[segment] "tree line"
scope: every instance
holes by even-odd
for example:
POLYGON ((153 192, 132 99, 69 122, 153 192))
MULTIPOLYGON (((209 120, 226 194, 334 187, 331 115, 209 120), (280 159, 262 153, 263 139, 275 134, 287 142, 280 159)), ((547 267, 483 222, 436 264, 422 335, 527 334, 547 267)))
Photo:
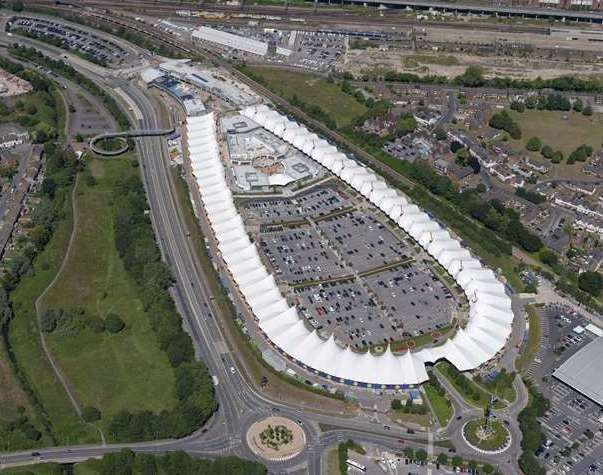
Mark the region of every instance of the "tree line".
POLYGON ((562 76, 557 78, 547 79, 538 78, 532 79, 516 79, 508 77, 501 77, 485 78, 483 69, 476 66, 469 66, 463 73, 452 78, 439 75, 429 75, 421 76, 416 74, 388 71, 381 75, 366 75, 366 80, 382 78, 385 82, 395 82, 434 85, 447 85, 469 87, 480 87, 500 89, 516 89, 535 90, 552 89, 558 91, 568 91, 598 93, 603 92, 603 80, 599 78, 582 78, 574 76, 562 76))
POLYGON ((220 457, 211 460, 193 457, 182 451, 169 452, 164 455, 155 455, 143 453, 136 453, 128 449, 124 449, 120 452, 107 454, 97 461, 90 461, 84 463, 91 472, 100 475, 158 475, 179 474, 202 475, 263 475, 267 473, 266 467, 258 462, 245 460, 234 456, 220 457))
POLYGON ((214 389, 208 370, 204 364, 196 360, 191 337, 182 329, 182 320, 169 293, 173 280, 170 271, 162 261, 147 211, 148 206, 142 181, 135 175, 121 178, 113 190, 115 244, 127 272, 137 286, 139 295, 161 348, 165 352, 176 375, 176 395, 178 402, 174 410, 155 414, 149 411, 123 411, 117 414, 110 423, 110 430, 115 439, 132 441, 155 438, 180 437, 189 434, 204 424, 216 408, 214 389))

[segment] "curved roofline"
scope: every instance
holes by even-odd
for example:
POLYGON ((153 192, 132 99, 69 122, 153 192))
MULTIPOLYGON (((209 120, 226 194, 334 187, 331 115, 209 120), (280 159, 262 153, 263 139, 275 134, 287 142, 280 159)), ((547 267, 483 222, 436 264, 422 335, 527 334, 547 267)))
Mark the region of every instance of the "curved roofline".
POLYGON ((337 147, 325 149, 323 139, 265 105, 257 105, 244 108, 240 114, 270 131, 295 147, 294 142, 308 150, 307 155, 336 174, 386 214, 392 213, 392 202, 401 209, 394 221, 446 269, 468 297, 470 308, 468 324, 442 345, 394 356, 389 347, 382 355, 354 353, 350 347, 342 348, 331 338, 323 340, 317 333, 306 328, 295 307, 291 307, 281 294, 273 277, 261 262, 256 246, 251 242, 236 208, 226 181, 222 162, 218 151, 214 113, 187 118, 188 142, 203 144, 190 151, 192 167, 199 186, 199 192, 222 256, 235 282, 258 322, 259 327, 268 340, 280 351, 306 368, 349 384, 397 386, 419 384, 428 379, 425 365, 445 359, 461 371, 477 368, 492 358, 504 347, 509 336, 514 315, 511 309, 511 301, 502 283, 469 252, 456 252, 465 248, 433 219, 368 168, 341 153, 335 162, 329 158, 337 147), (220 200, 212 199, 217 186, 223 189, 220 200), (307 142, 315 141, 316 151, 307 142), (246 278, 252 271, 255 279, 246 278))

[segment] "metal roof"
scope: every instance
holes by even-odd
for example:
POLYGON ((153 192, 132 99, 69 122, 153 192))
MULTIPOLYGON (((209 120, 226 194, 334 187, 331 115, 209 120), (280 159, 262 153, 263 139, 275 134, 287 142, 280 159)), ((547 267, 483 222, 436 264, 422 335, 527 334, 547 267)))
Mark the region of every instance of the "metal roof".
POLYGON ((603 361, 603 337, 599 337, 578 351, 553 372, 553 376, 603 407, 603 379, 600 372, 603 361))

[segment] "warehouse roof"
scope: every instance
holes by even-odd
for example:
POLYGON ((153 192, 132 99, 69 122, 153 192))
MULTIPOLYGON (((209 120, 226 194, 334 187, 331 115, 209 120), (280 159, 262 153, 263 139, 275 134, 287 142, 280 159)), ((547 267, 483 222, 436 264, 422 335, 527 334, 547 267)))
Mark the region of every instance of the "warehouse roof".
POLYGON ((603 407, 603 378, 600 377, 600 367, 603 360, 603 337, 599 337, 578 351, 553 372, 553 376, 566 384, 603 407))

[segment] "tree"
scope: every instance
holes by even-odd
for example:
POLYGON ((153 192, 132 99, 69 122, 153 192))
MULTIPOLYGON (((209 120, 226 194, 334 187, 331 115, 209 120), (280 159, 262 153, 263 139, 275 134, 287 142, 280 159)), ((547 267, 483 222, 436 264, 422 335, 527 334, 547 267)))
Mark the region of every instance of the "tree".
POLYGON ((445 130, 441 127, 437 127, 434 132, 435 136, 435 137, 438 141, 442 141, 446 139, 447 138, 447 134, 445 130))
POLYGON ((588 105, 583 109, 582 114, 585 116, 592 116, 593 114, 593 110, 591 106, 589 105, 588 105))
POLYGON ((21 0, 17 0, 12 3, 12 10, 15 12, 22 12, 24 9, 24 5, 22 1, 21 0))
POLYGON ((543 249, 540 253, 540 259, 543 263, 552 267, 556 266, 558 262, 558 257, 556 253, 551 250, 547 248, 543 249))
POLYGON ((416 451, 415 456, 416 459, 421 462, 425 462, 427 459, 427 453, 425 450, 421 449, 420 449, 416 451))
POLYGON ((560 151, 555 151, 552 156, 551 159, 552 163, 553 163, 557 164, 562 162, 563 160, 563 153, 560 151))
POLYGON ((514 110, 520 113, 523 113, 525 110, 525 106, 523 102, 517 101, 512 101, 510 105, 510 109, 514 110))
POLYGON ((101 412, 95 407, 91 406, 87 406, 82 409, 82 418, 85 422, 89 423, 97 421, 101 419, 101 412))
POLYGON ((114 334, 118 333, 123 330, 125 326, 125 323, 117 314, 111 313, 105 318, 105 327, 107 331, 114 334))
POLYGON ((454 456, 453 457, 451 463, 453 467, 461 467, 463 463, 463 461, 461 457, 457 455, 456 455, 454 456))
POLYGON ((548 145, 544 145, 541 149, 541 155, 548 159, 550 159, 552 158, 554 153, 553 149, 549 146, 548 145))
POLYGON ((583 104, 581 100, 582 99, 577 98, 573 103, 572 107, 574 111, 578 112, 582 112, 584 108, 583 104))
POLYGON ((391 402, 391 408, 394 410, 399 410, 403 408, 401 401, 398 399, 393 399, 391 402))
POLYGON ((40 318, 40 328, 42 332, 49 333, 53 332, 57 326, 57 316, 55 311, 51 310, 48 310, 42 314, 40 318))
POLYGON ((448 465, 448 458, 447 454, 443 453, 438 454, 438 455, 436 460, 438 464, 443 465, 448 465))
POLYGON ((580 289, 596 297, 600 296, 603 285, 603 276, 601 273, 593 271, 586 271, 579 274, 578 279, 578 285, 580 289))
POLYGON ((533 137, 528 140, 528 141, 526 145, 526 149, 530 151, 537 151, 541 150, 542 146, 543 145, 541 140, 537 137, 533 137))
POLYGON ((414 460, 415 453, 413 448, 409 447, 405 447, 403 451, 405 457, 411 460, 414 460))

